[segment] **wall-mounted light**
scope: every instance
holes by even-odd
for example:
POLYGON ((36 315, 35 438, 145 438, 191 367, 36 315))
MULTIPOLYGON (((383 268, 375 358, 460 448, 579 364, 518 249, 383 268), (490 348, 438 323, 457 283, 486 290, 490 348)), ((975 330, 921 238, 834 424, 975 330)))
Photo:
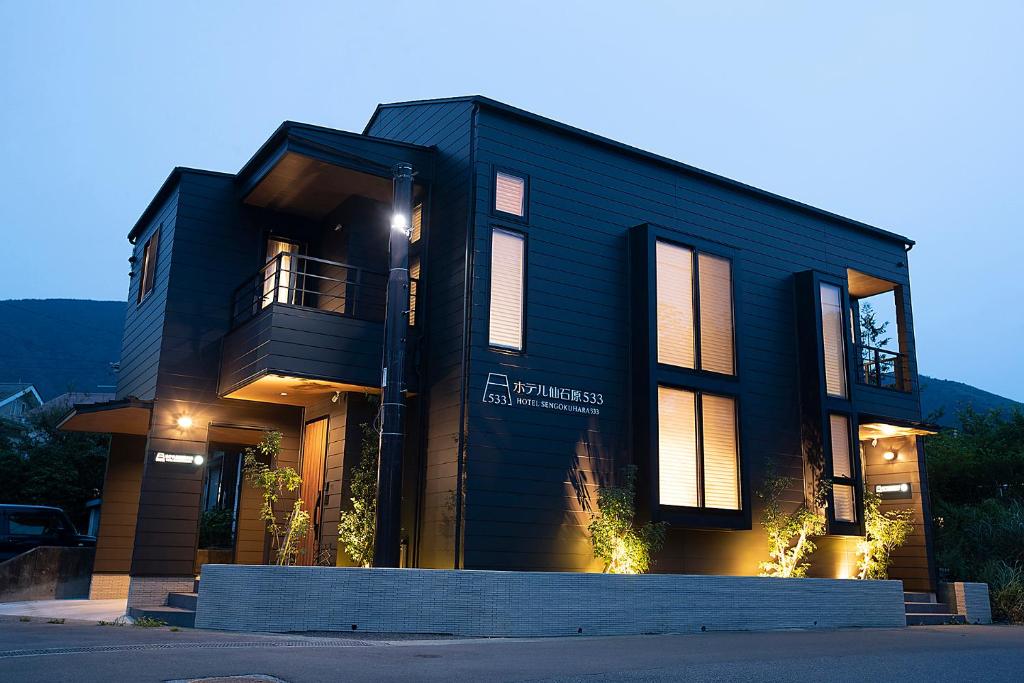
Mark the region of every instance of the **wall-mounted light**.
POLYGON ((193 459, 193 464, 198 465, 202 465, 204 461, 204 457, 201 455, 196 455, 193 459))
POLYGON ((392 216, 391 225, 392 229, 400 230, 407 233, 409 229, 409 224, 408 217, 402 213, 397 212, 392 216))
POLYGON ((177 425, 180 429, 188 429, 192 427, 193 421, 191 417, 187 415, 183 415, 178 417, 176 421, 177 425))
POLYGON ((883 453, 883 459, 890 462, 896 459, 896 453, 893 451, 887 451, 883 453))
POLYGON ((288 392, 280 392, 280 396, 284 397, 288 396, 288 392))

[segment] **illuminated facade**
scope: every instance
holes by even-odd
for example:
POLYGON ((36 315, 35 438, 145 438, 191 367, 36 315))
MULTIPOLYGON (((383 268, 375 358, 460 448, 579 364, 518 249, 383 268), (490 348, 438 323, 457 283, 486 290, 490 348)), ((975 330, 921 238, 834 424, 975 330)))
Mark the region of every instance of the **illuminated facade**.
POLYGON ((668 543, 656 559, 655 571, 755 575, 766 551, 757 493, 769 471, 792 478, 790 502, 809 500, 820 481, 829 481, 828 530, 812 560, 812 575, 842 577, 854 574, 865 487, 882 487, 883 506, 914 508, 916 531, 891 570, 911 590, 935 590, 920 436, 930 430, 921 424, 906 239, 478 96, 379 106, 361 135, 285 122, 237 174, 176 168, 129 233, 135 247, 116 402, 74 410, 64 427, 113 433, 93 589, 96 597, 136 591, 136 603, 191 579, 203 562, 264 563, 270 558, 254 492, 242 477, 239 453, 271 428, 284 435, 280 464, 294 466, 304 477, 299 494, 314 519, 302 563, 341 564, 337 526, 380 384, 392 166, 409 162, 416 173, 410 243, 409 365, 402 515, 404 566, 599 571, 585 530, 598 488, 632 462, 638 467, 640 516, 669 522, 668 543), (887 338, 864 338, 857 321, 864 302, 892 313, 887 338))

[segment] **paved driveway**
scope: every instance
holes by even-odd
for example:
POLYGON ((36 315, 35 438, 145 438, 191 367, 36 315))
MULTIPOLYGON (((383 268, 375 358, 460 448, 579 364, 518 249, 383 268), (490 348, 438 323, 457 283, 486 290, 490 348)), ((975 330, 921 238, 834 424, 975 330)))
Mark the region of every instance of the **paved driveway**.
POLYGON ((0 625, 0 681, 161 681, 258 674, 286 681, 511 681, 857 681, 1019 681, 1024 667, 1024 627, 922 627, 907 629, 772 632, 508 640, 504 639, 395 639, 370 635, 310 636, 256 635, 207 631, 24 622, 6 616, 0 625))
POLYGON ((107 600, 84 600, 46 600, 0 603, 0 615, 25 616, 43 618, 61 618, 94 622, 101 621, 112 621, 125 614, 127 599, 107 600))

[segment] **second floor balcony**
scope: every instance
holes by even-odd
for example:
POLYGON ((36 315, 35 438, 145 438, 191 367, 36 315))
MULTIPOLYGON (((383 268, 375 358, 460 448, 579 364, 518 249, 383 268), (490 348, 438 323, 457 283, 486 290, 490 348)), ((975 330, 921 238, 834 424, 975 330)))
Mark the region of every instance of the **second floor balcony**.
POLYGON ((897 351, 865 345, 857 345, 857 351, 859 366, 857 371, 859 380, 863 385, 903 392, 909 392, 913 390, 907 355, 897 351))

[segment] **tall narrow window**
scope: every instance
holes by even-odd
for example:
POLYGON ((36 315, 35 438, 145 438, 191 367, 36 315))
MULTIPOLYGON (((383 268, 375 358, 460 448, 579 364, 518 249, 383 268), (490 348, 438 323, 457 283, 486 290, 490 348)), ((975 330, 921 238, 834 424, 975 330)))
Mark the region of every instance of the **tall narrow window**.
POLYGON ((826 388, 828 395, 847 398, 847 379, 845 350, 844 319, 842 308, 842 290, 836 286, 822 283, 820 287, 820 295, 826 388))
POLYGON ((741 508, 739 474, 736 406, 734 398, 660 386, 658 390, 659 450, 659 501, 661 505, 736 510, 741 508))
POLYGON ((728 259, 701 253, 698 256, 701 369, 726 374, 735 374, 733 332, 733 317, 731 264, 728 259))
POLYGON ((833 477, 833 491, 834 514, 836 521, 847 522, 856 522, 855 495, 851 446, 850 422, 848 416, 832 413, 830 417, 830 432, 831 454, 833 477))
POLYGON ((696 394, 690 391, 659 387, 658 393, 659 441, 659 500, 662 505, 695 507, 699 505, 697 471, 696 394))
POLYGON ((140 279, 137 302, 140 303, 154 288, 161 228, 158 227, 144 246, 143 250, 140 274, 140 279))
POLYGON ((417 256, 410 260, 409 270, 410 284, 410 295, 408 324, 415 327, 416 321, 417 305, 418 301, 417 296, 419 287, 420 269, 420 260, 417 256))
POLYGON ((280 303, 294 303, 293 298, 296 276, 294 261, 294 256, 298 251, 298 246, 294 243, 276 238, 269 238, 267 243, 266 260, 267 264, 263 270, 263 287, 262 308, 276 302, 280 303))
POLYGON ((693 285, 693 250, 659 241, 656 245, 657 328, 658 350, 658 362, 688 368, 695 368, 693 285))
POLYGON ((495 176, 495 209, 500 212, 510 214, 517 217, 523 217, 525 213, 525 178, 498 171, 495 176))
POLYGON ((423 213, 422 208, 422 203, 418 203, 413 207, 412 214, 412 220, 410 236, 410 242, 414 243, 420 240, 422 233, 422 217, 423 213))
POLYGON ((489 341, 491 346, 513 350, 521 350, 523 346, 523 300, 524 278, 524 238, 521 234, 499 229, 492 229, 490 295, 489 341))

